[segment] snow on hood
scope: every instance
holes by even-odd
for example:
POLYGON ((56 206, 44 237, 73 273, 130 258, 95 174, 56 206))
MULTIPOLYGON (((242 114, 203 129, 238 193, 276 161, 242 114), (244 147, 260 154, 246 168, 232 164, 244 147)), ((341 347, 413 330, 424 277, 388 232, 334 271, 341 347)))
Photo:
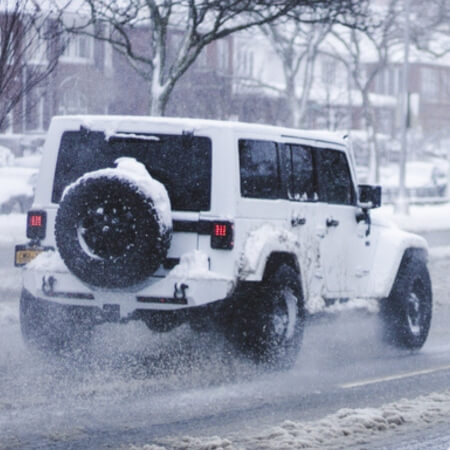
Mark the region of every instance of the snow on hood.
POLYGON ((134 158, 126 157, 121 157, 115 160, 116 168, 106 168, 87 173, 65 188, 62 199, 66 196, 68 192, 86 180, 95 178, 106 177, 113 179, 118 179, 129 183, 133 183, 140 190, 143 195, 152 199, 161 224, 167 229, 172 228, 171 207, 170 200, 166 189, 163 184, 151 177, 145 166, 134 158))

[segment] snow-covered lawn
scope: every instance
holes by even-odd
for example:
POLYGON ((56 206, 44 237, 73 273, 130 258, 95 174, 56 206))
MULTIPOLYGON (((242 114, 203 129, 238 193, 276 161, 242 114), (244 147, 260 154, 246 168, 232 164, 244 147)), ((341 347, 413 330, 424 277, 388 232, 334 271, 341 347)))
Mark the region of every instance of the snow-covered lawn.
POLYGON ((11 246, 17 243, 22 242, 26 242, 26 214, 13 213, 15 214, 0 215, 0 246, 4 247, 11 246))
POLYGON ((445 204, 429 205, 412 205, 410 206, 408 215, 399 214, 395 214, 393 205, 387 205, 372 211, 373 217, 376 217, 391 221, 396 224, 401 228, 410 231, 414 231, 418 232, 422 231, 445 230, 450 230, 450 203, 443 203, 445 204))

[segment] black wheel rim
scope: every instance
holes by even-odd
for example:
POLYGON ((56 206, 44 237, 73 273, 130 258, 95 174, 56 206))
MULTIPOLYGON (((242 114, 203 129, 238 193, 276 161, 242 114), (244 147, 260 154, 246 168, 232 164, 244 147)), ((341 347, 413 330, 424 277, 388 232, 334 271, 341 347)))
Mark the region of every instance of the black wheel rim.
POLYGON ((298 301, 297 297, 292 289, 288 287, 284 287, 279 294, 273 313, 272 320, 272 327, 274 335, 278 342, 286 341, 290 340, 294 336, 297 320, 298 319, 297 315, 298 301))
POLYGON ((424 320, 423 291, 420 281, 415 281, 413 288, 409 293, 407 298, 406 307, 406 312, 409 329, 412 335, 419 337, 422 333, 424 320))
POLYGON ((131 251, 135 247, 136 227, 136 220, 129 206, 116 201, 112 204, 106 202, 88 208, 85 215, 80 220, 77 227, 77 234, 80 245, 87 254, 95 259, 116 259, 131 251))

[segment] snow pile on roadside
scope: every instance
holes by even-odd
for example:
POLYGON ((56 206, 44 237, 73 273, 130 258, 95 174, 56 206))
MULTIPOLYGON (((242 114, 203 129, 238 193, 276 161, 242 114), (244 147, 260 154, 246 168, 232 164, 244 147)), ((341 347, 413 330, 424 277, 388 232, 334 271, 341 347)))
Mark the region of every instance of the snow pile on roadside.
MULTIPOLYGON (((19 292, 21 288, 22 284, 22 274, 21 269, 13 267, 13 261, 11 261, 11 267, 4 269, 0 269, 0 274, 1 288, 0 292, 4 293, 7 292, 19 292)), ((0 296, 0 302, 3 300, 0 296)))
POLYGON ((18 306, 17 302, 0 302, 0 328, 4 327, 11 324, 17 324, 19 321, 19 315, 18 306))
POLYGON ((443 247, 438 247, 430 248, 429 251, 430 259, 434 261, 444 260, 445 259, 449 259, 450 257, 450 246, 441 246, 443 247))
POLYGON ((175 439, 170 438, 159 442, 160 447, 153 445, 148 445, 141 447, 130 447, 136 450, 156 450, 160 448, 201 450, 212 449, 265 449, 338 448, 344 448, 351 445, 363 444, 384 432, 406 426, 416 426, 447 418, 450 413, 450 390, 442 393, 434 393, 411 400, 405 399, 376 408, 352 409, 342 409, 320 420, 305 422, 284 421, 281 425, 269 429, 251 433, 247 430, 222 438, 217 436, 207 437, 186 437, 175 439))
POLYGON ((384 206, 379 209, 371 211, 373 217, 381 220, 393 222, 401 228, 406 230, 420 232, 420 231, 441 230, 450 229, 450 203, 444 203, 446 204, 430 205, 412 205, 410 206, 408 215, 400 214, 395 214, 393 205, 384 206))
POLYGON ((5 246, 9 245, 26 240, 26 215, 22 214, 14 213, 15 214, 4 215, 0 215, 0 246, 5 246))

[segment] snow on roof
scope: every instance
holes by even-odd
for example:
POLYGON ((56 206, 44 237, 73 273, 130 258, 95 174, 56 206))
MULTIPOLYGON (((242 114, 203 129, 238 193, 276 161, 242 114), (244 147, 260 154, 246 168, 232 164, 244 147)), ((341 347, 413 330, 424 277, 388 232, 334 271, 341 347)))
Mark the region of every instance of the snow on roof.
POLYGON ((304 130, 261 124, 231 121, 224 121, 203 119, 165 117, 139 116, 134 116, 76 115, 70 116, 56 116, 52 119, 52 123, 71 123, 70 127, 77 127, 81 126, 89 129, 105 131, 105 134, 109 136, 125 131, 144 132, 159 132, 154 126, 161 126, 161 129, 170 128, 174 132, 190 131, 199 134, 214 130, 224 129, 233 130, 243 133, 257 133, 262 135, 277 134, 281 137, 284 136, 293 136, 306 139, 324 141, 345 145, 342 135, 337 133, 324 130, 304 130))

